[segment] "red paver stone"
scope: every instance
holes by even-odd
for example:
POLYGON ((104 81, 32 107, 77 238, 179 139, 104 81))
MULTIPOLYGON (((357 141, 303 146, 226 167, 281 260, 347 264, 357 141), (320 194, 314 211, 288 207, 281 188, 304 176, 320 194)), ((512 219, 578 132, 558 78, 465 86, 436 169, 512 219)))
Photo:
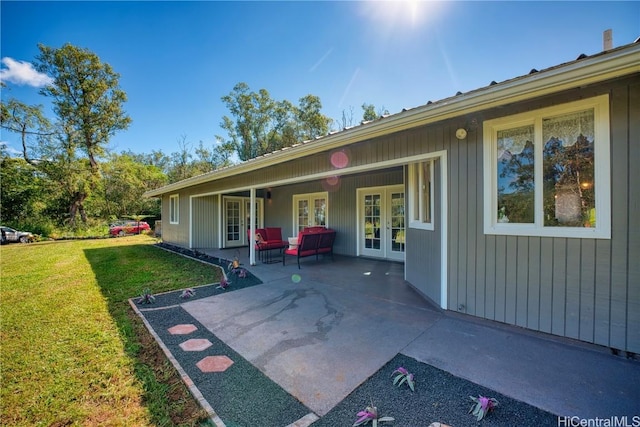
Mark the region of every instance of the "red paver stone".
POLYGON ((234 362, 226 356, 207 356, 198 362, 196 365, 201 371, 206 373, 211 372, 223 372, 231 366, 234 362))
POLYGON ((185 351, 202 351, 213 345, 208 339, 190 339, 178 345, 185 351))
POLYGON ((192 324, 179 324, 168 329, 168 332, 173 335, 179 335, 188 334, 193 332, 197 330, 196 326, 192 324))

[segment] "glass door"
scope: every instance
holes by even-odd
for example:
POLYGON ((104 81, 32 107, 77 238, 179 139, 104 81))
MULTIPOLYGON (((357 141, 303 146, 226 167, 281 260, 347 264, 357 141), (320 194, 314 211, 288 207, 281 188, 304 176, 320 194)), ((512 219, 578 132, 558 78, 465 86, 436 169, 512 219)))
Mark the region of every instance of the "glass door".
POLYGON ((387 222, 386 226, 389 233, 388 237, 386 241, 387 245, 387 257, 391 259, 400 260, 404 260, 405 244, 405 200, 404 189, 398 191, 388 190, 388 197, 389 201, 387 222))
POLYGON ((294 210, 293 214, 294 222, 293 229, 296 234, 304 228, 310 226, 322 226, 326 227, 328 223, 328 194, 324 191, 323 193, 301 194, 293 196, 293 204, 294 210))
POLYGON ((242 205, 241 199, 237 198, 225 198, 225 228, 224 232, 225 240, 225 247, 230 247, 241 246, 244 242, 242 235, 242 231, 244 230, 243 224, 242 205))
POLYGON ((359 217, 358 221, 359 251, 360 255, 404 261, 405 241, 405 199, 403 186, 394 186, 392 187, 382 187, 359 189, 359 217))
MULTIPOLYGON (((250 198, 244 197, 224 197, 224 247, 231 247, 246 246, 248 243, 247 231, 250 223, 250 198)), ((256 222, 255 227, 257 228, 263 224, 263 200, 260 198, 256 198, 256 222)))

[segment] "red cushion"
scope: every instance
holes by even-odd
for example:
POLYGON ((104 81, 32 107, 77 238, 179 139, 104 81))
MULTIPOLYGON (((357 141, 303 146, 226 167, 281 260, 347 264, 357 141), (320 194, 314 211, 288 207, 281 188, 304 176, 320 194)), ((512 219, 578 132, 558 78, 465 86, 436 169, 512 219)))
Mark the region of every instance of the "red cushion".
POLYGON ((270 241, 282 241, 282 235, 281 228, 279 227, 265 227, 265 229, 266 235, 265 240, 270 241))

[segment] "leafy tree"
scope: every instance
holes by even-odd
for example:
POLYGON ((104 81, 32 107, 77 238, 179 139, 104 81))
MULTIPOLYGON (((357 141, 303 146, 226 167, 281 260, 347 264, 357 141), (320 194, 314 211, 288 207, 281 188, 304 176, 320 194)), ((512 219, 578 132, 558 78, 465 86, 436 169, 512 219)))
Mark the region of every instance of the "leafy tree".
POLYGON ((128 154, 122 154, 111 154, 108 159, 101 164, 101 171, 102 179, 99 186, 87 202, 87 207, 93 211, 94 215, 103 218, 119 218, 136 213, 154 216, 160 216, 159 200, 141 197, 145 191, 159 187, 167 183, 167 177, 157 166, 141 163, 128 154))
POLYGON ((38 174, 37 169, 21 158, 14 158, 3 154, 0 163, 0 192, 1 196, 0 207, 0 217, 5 221, 16 223, 22 223, 38 216, 47 206, 47 190, 49 186, 44 182, 45 178, 38 174))
POLYGON ((327 134, 329 130, 329 125, 332 120, 325 116, 321 112, 322 105, 319 97, 310 94, 298 100, 300 104, 296 111, 300 130, 300 139, 303 140, 313 139, 327 134))
POLYGON ((204 173, 209 172, 224 167, 230 166, 232 163, 232 157, 235 151, 234 145, 218 140, 218 145, 210 147, 206 147, 204 143, 200 141, 199 145, 195 150, 195 157, 196 169, 204 173))
POLYGON ((55 48, 39 45, 40 52, 35 68, 53 78, 53 84, 40 89, 41 94, 52 98, 53 108, 58 120, 63 151, 62 155, 71 167, 67 170, 77 175, 64 183, 71 186, 66 189, 71 198, 69 205, 69 220, 72 225, 76 223, 76 215, 80 213, 82 220, 86 222, 84 203, 91 193, 98 186, 100 177, 98 159, 105 154, 106 147, 111 137, 118 131, 126 129, 131 121, 122 108, 127 96, 119 87, 119 76, 109 64, 102 63, 97 55, 87 50, 67 44, 60 48, 55 48))
POLYGON ((238 83, 233 89, 231 93, 221 98, 235 119, 235 123, 231 118, 224 116, 221 127, 227 131, 231 142, 235 147, 239 158, 244 161, 266 153, 269 145, 269 132, 271 128, 270 123, 274 114, 275 104, 266 90, 262 88, 258 93, 252 92, 246 83, 238 83))
POLYGON ((272 98, 267 90, 262 89, 257 92, 252 92, 246 83, 241 82, 236 85, 230 93, 222 98, 233 118, 224 115, 221 127, 228 132, 229 140, 225 141, 221 136, 217 138, 222 141, 235 147, 239 159, 243 161, 263 155, 304 140, 311 139, 327 133, 331 120, 320 113, 321 105, 320 99, 316 96, 308 95, 299 100, 301 106, 297 107, 288 101, 277 101, 272 98))
POLYGON ((10 99, 7 103, 1 103, 0 126, 4 129, 19 134, 20 136, 23 157, 25 161, 35 166, 40 160, 39 147, 47 143, 54 133, 50 122, 44 115, 42 105, 31 106, 14 99, 10 99), (32 158, 35 154, 36 158, 32 158))
POLYGON ((362 107, 363 111, 363 121, 372 121, 390 113, 383 107, 377 110, 375 106, 372 104, 363 103, 361 107, 362 107))

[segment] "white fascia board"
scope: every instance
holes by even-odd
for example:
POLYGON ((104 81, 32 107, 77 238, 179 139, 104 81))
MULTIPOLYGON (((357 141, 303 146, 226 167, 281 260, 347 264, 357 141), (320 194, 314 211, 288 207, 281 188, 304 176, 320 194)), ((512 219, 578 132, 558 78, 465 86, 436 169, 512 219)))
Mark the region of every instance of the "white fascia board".
POLYGON ((507 104, 640 72, 640 42, 611 52, 586 58, 473 91, 389 116, 385 118, 309 141, 232 166, 177 182, 158 189, 145 192, 145 197, 156 197, 166 193, 266 167, 286 161, 304 157, 369 139, 475 112, 507 104))

